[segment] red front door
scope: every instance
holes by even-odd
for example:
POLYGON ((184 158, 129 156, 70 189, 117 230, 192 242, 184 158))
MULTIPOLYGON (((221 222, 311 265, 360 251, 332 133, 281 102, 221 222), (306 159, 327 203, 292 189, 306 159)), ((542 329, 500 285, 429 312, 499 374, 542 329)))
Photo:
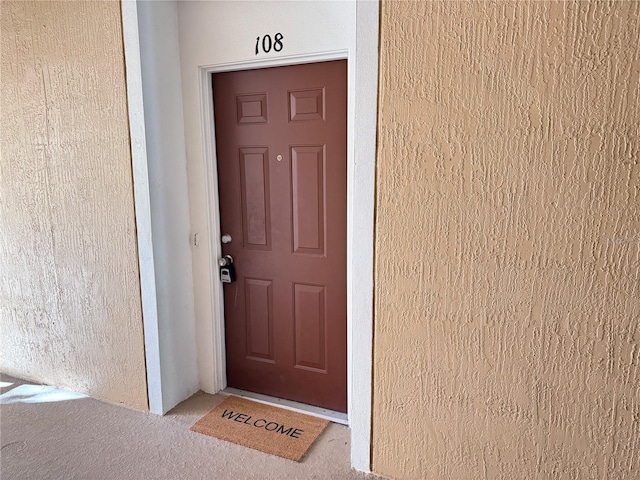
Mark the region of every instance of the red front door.
POLYGON ((222 244, 223 253, 233 257, 238 281, 224 286, 228 386, 346 412, 346 145, 347 65, 345 60, 319 63, 214 74, 213 86, 221 220, 221 233, 231 235, 231 242, 222 244))

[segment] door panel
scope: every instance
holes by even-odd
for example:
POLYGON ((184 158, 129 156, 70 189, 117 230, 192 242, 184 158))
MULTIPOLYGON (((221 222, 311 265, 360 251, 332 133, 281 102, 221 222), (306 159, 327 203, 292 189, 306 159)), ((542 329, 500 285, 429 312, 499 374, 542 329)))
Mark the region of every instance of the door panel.
POLYGON ((245 248, 270 249, 271 230, 270 209, 270 192, 269 177, 268 148, 239 148, 240 166, 240 185, 242 193, 242 204, 243 236, 245 248))
POLYGON ((324 146, 319 144, 314 146, 295 146, 291 148, 292 183, 291 188, 292 193, 293 229, 293 253, 299 253, 324 254, 324 233, 326 220, 324 210, 325 197, 324 172, 324 146))
POLYGON ((294 284, 294 290, 295 346, 296 358, 295 367, 304 368, 326 373, 325 356, 326 347, 325 340, 326 329, 325 302, 325 286, 294 284))
POLYGON ((246 329, 247 336, 246 340, 247 350, 247 356, 255 360, 259 359, 274 362, 273 345, 273 302, 272 281, 247 278, 245 276, 246 329))
POLYGON ((228 385, 234 387, 346 412, 346 108, 347 102, 346 61, 329 62, 215 74, 213 81, 221 221, 221 232, 232 236, 232 243, 222 244, 223 254, 233 255, 237 282, 224 285, 228 385))

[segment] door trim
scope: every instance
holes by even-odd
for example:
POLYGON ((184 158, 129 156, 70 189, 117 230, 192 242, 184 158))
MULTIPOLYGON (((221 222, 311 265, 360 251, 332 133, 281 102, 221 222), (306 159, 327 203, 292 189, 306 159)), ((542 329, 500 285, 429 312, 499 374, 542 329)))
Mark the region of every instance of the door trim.
MULTIPOLYGON (((340 50, 309 55, 287 56, 271 59, 242 62, 224 63, 200 67, 199 72, 200 81, 201 121, 203 139, 206 177, 207 208, 210 268, 212 281, 210 286, 211 312, 217 312, 217 316, 213 318, 213 336, 211 344, 206 347, 211 350, 206 356, 215 358, 213 365, 209 364, 211 372, 201 371, 200 378, 214 378, 213 390, 217 392, 227 388, 226 369, 226 353, 224 319, 224 302, 223 285, 218 274, 218 260, 222 255, 219 239, 221 238, 217 159, 216 152, 214 110, 212 83, 212 75, 216 73, 271 67, 293 65, 315 62, 348 59, 348 50, 340 50)), ((347 314, 347 323, 349 326, 349 319, 347 314)), ((346 194, 349 196, 349 187, 346 194)), ((347 161, 349 165, 349 154, 347 161)))
MULTIPOLYGON (((209 352, 205 358, 215 358, 212 374, 206 373, 204 378, 215 378, 214 392, 220 392, 228 387, 226 375, 226 346, 223 284, 220 279, 218 261, 222 256, 220 240, 222 233, 220 229, 220 213, 218 179, 217 154, 215 139, 215 121, 212 77, 215 74, 232 71, 248 71, 259 68, 293 66, 327 61, 346 60, 347 87, 347 108, 349 103, 349 51, 345 49, 299 55, 288 55, 274 58, 214 64, 199 67, 199 72, 202 138, 203 138, 203 154, 207 181, 205 186, 207 202, 207 225, 209 244, 209 254, 211 278, 210 287, 211 311, 220 313, 213 320, 213 351, 209 352)), ((349 241, 349 212, 348 207, 351 194, 349 186, 349 164, 352 154, 349 150, 350 127, 349 122, 349 111, 346 107, 347 140, 345 145, 347 152, 347 173, 340 179, 347 182, 347 229, 345 241, 347 242, 347 256, 345 268, 349 277, 349 241)), ((348 336, 350 321, 347 307, 347 374, 347 385, 349 384, 349 349, 348 336)), ((348 424, 348 419, 342 418, 340 423, 348 424)), ((349 411, 347 386, 347 417, 349 411)), ((347 285, 347 300, 349 296, 349 289, 347 285)), ((199 375, 203 378, 203 371, 199 375)))

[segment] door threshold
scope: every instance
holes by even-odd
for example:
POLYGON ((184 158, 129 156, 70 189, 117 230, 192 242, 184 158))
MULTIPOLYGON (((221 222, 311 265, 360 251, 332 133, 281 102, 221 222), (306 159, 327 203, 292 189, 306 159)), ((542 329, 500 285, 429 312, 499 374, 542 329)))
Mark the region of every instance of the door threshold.
POLYGON ((234 395, 253 400, 257 402, 266 404, 290 410, 328 420, 332 422, 349 426, 348 415, 344 413, 322 408, 293 401, 238 389, 232 387, 228 387, 218 393, 225 395, 234 395))

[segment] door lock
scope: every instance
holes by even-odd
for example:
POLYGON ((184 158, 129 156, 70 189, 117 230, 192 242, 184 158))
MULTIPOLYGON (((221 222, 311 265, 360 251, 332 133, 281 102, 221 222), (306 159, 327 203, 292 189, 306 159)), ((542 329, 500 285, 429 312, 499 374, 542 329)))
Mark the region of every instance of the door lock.
POLYGON ((236 277, 235 268, 233 264, 233 258, 229 255, 224 255, 218 262, 220 266, 220 275, 222 283, 232 283, 236 281, 236 277))

